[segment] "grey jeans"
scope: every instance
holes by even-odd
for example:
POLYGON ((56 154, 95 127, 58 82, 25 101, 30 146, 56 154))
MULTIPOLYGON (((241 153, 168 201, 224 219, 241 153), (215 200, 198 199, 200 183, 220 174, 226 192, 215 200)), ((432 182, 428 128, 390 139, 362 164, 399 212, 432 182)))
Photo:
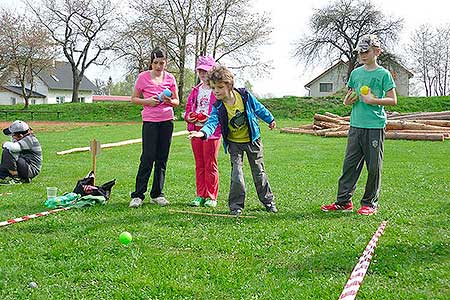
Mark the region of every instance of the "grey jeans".
POLYGON ((336 204, 341 205, 346 205, 351 201, 359 178, 365 162, 368 170, 368 176, 365 188, 365 192, 361 201, 361 205, 377 208, 381 184, 382 161, 383 159, 385 133, 385 129, 370 129, 350 127, 342 174, 339 180, 338 192, 336 204))
POLYGON ((265 206, 272 203, 274 197, 265 172, 263 157, 263 147, 260 139, 259 139, 252 143, 239 143, 229 142, 228 150, 230 155, 231 167, 231 180, 229 196, 229 206, 230 210, 243 209, 246 193, 243 170, 243 158, 244 152, 246 153, 252 173, 254 183, 259 199, 265 206))

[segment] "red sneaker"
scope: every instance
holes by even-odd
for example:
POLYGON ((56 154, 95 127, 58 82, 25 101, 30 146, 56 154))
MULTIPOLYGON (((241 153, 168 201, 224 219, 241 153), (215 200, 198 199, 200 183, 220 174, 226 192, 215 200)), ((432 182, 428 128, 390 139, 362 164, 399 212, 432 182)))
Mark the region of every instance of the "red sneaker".
POLYGON ((377 211, 377 209, 369 206, 363 206, 359 209, 358 209, 357 213, 361 215, 372 215, 376 213, 377 211))
POLYGON ((332 211, 351 212, 353 211, 353 206, 352 202, 349 202, 346 206, 338 205, 335 203, 333 203, 329 205, 325 205, 321 206, 321 210, 325 212, 332 211))

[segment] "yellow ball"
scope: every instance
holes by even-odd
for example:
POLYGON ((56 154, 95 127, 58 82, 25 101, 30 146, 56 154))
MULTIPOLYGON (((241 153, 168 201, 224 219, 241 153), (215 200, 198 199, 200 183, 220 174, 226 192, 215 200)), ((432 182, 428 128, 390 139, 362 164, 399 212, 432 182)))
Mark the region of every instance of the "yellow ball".
POLYGON ((365 85, 360 88, 360 93, 364 95, 367 95, 369 92, 369 87, 365 85))
POLYGON ((128 232, 124 231, 126 232, 122 232, 119 236, 119 240, 122 244, 126 245, 129 244, 132 240, 132 235, 128 232))

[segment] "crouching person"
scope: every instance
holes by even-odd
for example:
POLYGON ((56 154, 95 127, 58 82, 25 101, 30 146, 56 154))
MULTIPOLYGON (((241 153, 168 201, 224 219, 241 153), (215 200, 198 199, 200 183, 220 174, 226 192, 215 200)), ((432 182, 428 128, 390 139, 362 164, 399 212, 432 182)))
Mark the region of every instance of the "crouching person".
POLYGON ((32 130, 25 121, 16 120, 7 128, 3 129, 3 133, 11 138, 11 141, 4 142, 2 146, 2 153, 0 165, 0 184, 11 184, 30 183, 32 179, 40 173, 42 162, 42 151, 41 146, 38 140, 34 135, 32 130))

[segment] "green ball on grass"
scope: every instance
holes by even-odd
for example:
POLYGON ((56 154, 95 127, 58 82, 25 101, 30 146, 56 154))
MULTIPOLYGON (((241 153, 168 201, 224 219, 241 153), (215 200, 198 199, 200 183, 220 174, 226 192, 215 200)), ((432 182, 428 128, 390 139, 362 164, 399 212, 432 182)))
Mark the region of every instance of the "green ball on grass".
POLYGON ((128 232, 124 231, 126 232, 122 232, 119 236, 119 239, 120 243, 124 245, 129 245, 127 244, 131 243, 132 239, 132 235, 128 232))

